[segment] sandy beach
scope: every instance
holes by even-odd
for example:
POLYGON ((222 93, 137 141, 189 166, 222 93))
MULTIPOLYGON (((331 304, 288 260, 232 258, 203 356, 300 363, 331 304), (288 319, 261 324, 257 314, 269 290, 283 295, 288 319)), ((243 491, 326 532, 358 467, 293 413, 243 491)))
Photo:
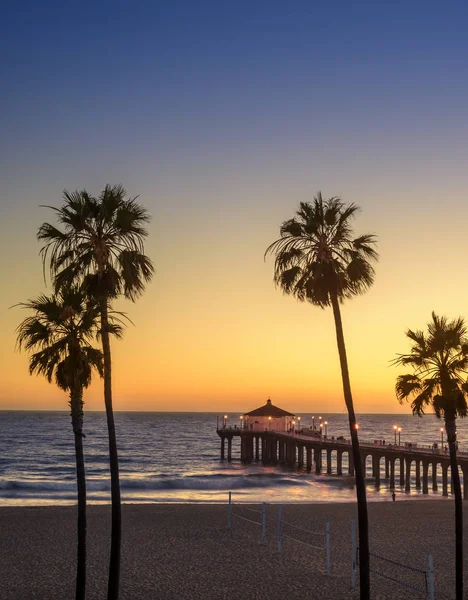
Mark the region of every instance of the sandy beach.
MULTIPOLYGON (((126 600, 183 599, 256 599, 260 600, 318 598, 328 599, 357 598, 359 592, 351 590, 350 547, 350 520, 356 517, 355 504, 284 505, 285 520, 309 531, 324 531, 326 520, 331 524, 331 577, 326 577, 324 553, 285 538, 281 555, 276 552, 276 530, 277 506, 268 505, 267 544, 260 545, 260 528, 234 516, 231 533, 227 529, 227 505, 157 505, 124 505, 123 510, 123 532, 121 598, 126 600)), ((71 507, 15 508, 0 508, 0 554, 1 558, 0 587, 2 600, 63 600, 72 598, 74 589, 75 509, 71 507)), ((434 555, 436 599, 453 599, 454 564, 453 501, 403 501, 369 504, 371 547, 373 552, 415 567, 425 568, 428 553, 434 555)), ((89 509, 88 600, 105 598, 110 524, 110 507, 92 505, 89 509)), ((372 599, 400 599, 422 597, 381 577, 372 576, 372 599)), ((421 583, 421 575, 373 560, 374 567, 400 580, 413 584, 421 583)), ((312 544, 322 545, 321 537, 298 532, 286 525, 284 531, 312 544)), ((256 519, 257 515, 237 508, 238 513, 256 519)))

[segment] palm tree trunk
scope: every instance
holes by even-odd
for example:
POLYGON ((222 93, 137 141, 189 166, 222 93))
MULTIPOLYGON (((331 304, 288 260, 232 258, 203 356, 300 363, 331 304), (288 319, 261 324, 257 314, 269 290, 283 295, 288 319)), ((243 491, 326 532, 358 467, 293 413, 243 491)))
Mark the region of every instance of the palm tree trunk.
POLYGON ((82 389, 80 387, 70 393, 70 398, 71 414, 75 445, 75 453, 77 480, 78 508, 78 515, 77 530, 78 534, 77 557, 76 592, 75 596, 76 600, 85 600, 86 578, 86 535, 87 531, 86 508, 86 486, 83 447, 83 423, 82 400, 82 389))
POLYGON ((358 514, 359 546, 359 554, 360 600, 370 600, 370 576, 368 526, 368 516, 365 483, 360 451, 357 429, 351 389, 348 366, 339 302, 336 295, 331 295, 331 301, 333 309, 340 362, 344 395, 349 417, 349 423, 355 474, 358 514))
POLYGON ((104 393, 108 432, 111 484, 112 519, 111 546, 107 600, 118 600, 119 592, 121 547, 121 504, 118 457, 112 399, 111 356, 108 326, 108 309, 107 298, 103 298, 100 303, 101 321, 101 329, 104 365, 104 393))
POLYGON ((459 472, 458 468, 456 452, 456 424, 455 417, 445 417, 445 426, 449 448, 452 484, 455 500, 455 533, 456 555, 455 559, 456 565, 456 600, 463 600, 463 518, 462 497, 459 472))

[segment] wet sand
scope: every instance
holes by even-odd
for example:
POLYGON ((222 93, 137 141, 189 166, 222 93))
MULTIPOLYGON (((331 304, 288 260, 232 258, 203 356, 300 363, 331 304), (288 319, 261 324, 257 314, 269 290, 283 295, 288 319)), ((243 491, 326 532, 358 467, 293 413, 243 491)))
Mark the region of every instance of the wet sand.
MULTIPOLYGON (((260 542, 261 528, 234 516, 231 531, 227 531, 227 505, 154 505, 124 505, 123 510, 123 526, 121 600, 225 600, 262 600, 318 598, 334 600, 359 597, 358 590, 351 591, 351 549, 350 520, 356 518, 355 504, 284 505, 284 517, 289 523, 312 532, 324 533, 327 520, 331 528, 331 578, 325 574, 325 552, 284 538, 282 554, 277 554, 276 539, 277 506, 267 506, 267 540, 263 547, 260 542)), ((75 507, 0 508, 0 599, 5 600, 68 600, 74 598, 75 542, 75 507)), ((413 567, 426 569, 428 553, 434 556, 436 600, 454 598, 454 501, 448 500, 401 501, 369 504, 371 550, 375 553, 413 567)), ((91 506, 88 510, 88 571, 87 600, 101 600, 106 597, 107 572, 110 530, 110 506, 91 506)), ((423 597, 380 576, 372 575, 372 599, 400 599, 423 597)), ((373 557, 372 566, 386 575, 411 585, 424 585, 424 576, 373 557)), ((319 547, 324 544, 323 536, 299 531, 286 524, 283 532, 319 547)), ((259 515, 236 506, 235 513, 259 521, 259 515)))

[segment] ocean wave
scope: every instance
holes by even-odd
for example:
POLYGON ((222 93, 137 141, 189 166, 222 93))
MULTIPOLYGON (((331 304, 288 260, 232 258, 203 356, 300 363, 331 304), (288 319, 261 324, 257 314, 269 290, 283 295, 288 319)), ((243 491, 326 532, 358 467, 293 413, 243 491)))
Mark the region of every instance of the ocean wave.
MULTIPOLYGON (((210 491, 250 489, 255 488, 271 488, 289 486, 301 486, 309 484, 309 479, 304 477, 294 477, 278 474, 259 474, 228 475, 216 474, 203 476, 197 475, 191 475, 176 477, 159 476, 137 477, 121 477, 120 483, 123 495, 126 491, 133 493, 140 491, 145 492, 171 490, 195 491, 200 490, 210 491)), ((54 496, 56 494, 70 493, 76 490, 76 482, 72 480, 56 480, 52 481, 35 479, 37 480, 0 480, 0 497, 6 497, 12 494, 17 496, 44 495, 54 496)), ((110 479, 87 479, 87 491, 91 495, 95 492, 108 492, 110 488, 110 479)))

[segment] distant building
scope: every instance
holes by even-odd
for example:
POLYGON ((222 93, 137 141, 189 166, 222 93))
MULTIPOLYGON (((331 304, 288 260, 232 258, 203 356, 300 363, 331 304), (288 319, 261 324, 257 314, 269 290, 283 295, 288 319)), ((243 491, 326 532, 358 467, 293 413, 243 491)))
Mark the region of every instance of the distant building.
POLYGON ((270 399, 268 399, 266 404, 243 415, 243 425, 245 430, 260 431, 289 431, 293 426, 295 415, 280 408, 273 405, 270 399))

